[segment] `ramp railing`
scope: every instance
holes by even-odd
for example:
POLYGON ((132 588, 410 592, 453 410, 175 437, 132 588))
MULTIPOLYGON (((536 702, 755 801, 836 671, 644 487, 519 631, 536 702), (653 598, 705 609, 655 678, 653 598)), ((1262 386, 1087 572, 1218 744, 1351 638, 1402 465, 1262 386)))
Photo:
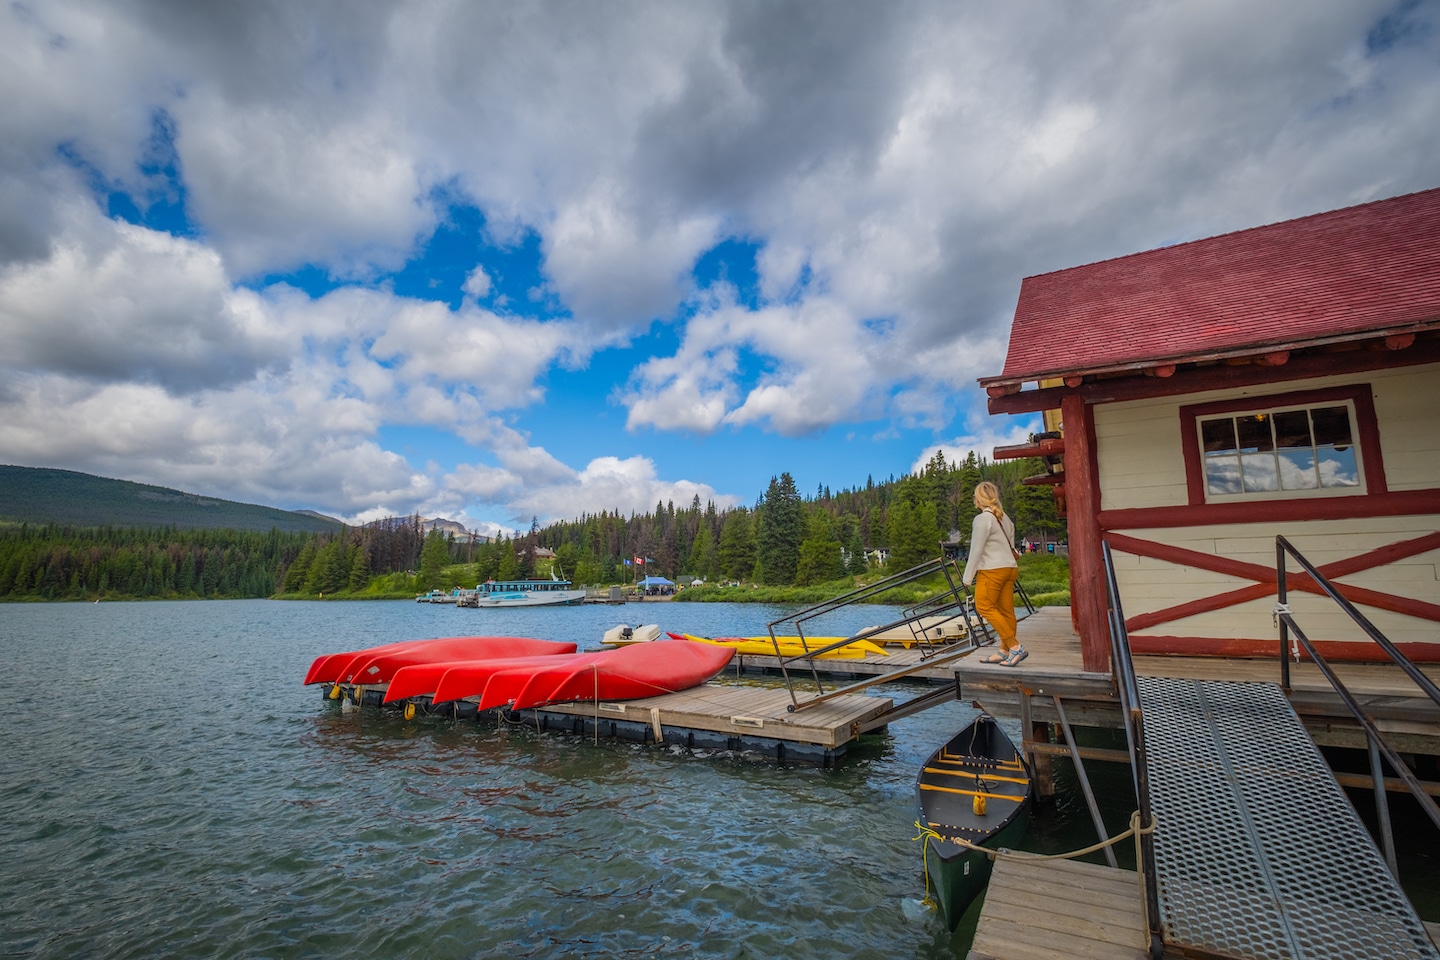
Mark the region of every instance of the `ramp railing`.
MULTIPOLYGON (((1122 712, 1141 827, 1145 828, 1153 824, 1152 804, 1143 712, 1110 545, 1106 541, 1102 545, 1107 594, 1113 673, 1122 712)), ((1152 960, 1160 960, 1164 947, 1161 926, 1157 864, 1153 831, 1146 830, 1140 834, 1138 869, 1141 873, 1144 890, 1144 908, 1149 936, 1149 952, 1152 960)))
POLYGON ((1436 705, 1440 707, 1440 688, 1376 627, 1307 559, 1283 536, 1276 536, 1277 602, 1274 615, 1279 631, 1281 686, 1288 696, 1291 690, 1290 671, 1291 656, 1298 662, 1302 647, 1366 733, 1372 781, 1383 852, 1392 875, 1398 876, 1393 834, 1391 828, 1382 756, 1437 827, 1440 827, 1440 809, 1400 756, 1386 741, 1380 730, 1297 623, 1288 604, 1289 588, 1286 556, 1291 557, 1322 592, 1332 600, 1436 705))

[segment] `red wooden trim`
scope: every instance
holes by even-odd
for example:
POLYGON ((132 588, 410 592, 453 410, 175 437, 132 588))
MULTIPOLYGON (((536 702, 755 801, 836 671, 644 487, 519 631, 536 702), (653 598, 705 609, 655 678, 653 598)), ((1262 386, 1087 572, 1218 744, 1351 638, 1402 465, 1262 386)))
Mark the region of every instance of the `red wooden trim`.
POLYGON ((1321 573, 1328 578, 1334 578, 1378 567, 1440 548, 1440 531, 1409 540, 1392 543, 1361 554, 1324 564, 1319 567, 1321 573))
MULTIPOLYGON (((1127 631, 1145 629, 1163 623, 1218 610, 1241 603, 1274 595, 1276 590, 1272 584, 1257 584, 1128 618, 1126 622, 1127 631)), ((1338 592, 1350 602, 1433 622, 1440 622, 1440 605, 1341 583, 1333 583, 1338 592)), ((1323 596, 1321 589, 1305 574, 1287 575, 1287 585, 1291 592, 1303 592, 1323 596)))
POLYGON ((1343 375, 1415 365, 1440 362, 1440 340, 1428 339, 1402 351, 1357 351, 1345 353, 1312 353, 1295 356, 1283 366, 1228 366, 1223 364, 1182 368, 1169 378, 1137 376, 1092 381, 1077 388, 1054 387, 1021 391, 1001 397, 991 397, 987 403, 991 414, 1033 413, 1060 408, 1064 396, 1078 392, 1088 403, 1097 404, 1198 393, 1235 387, 1275 384, 1324 376, 1343 375))
POLYGON ((1109 641, 1099 524, 1096 520, 1100 504, 1100 493, 1094 452, 1095 444, 1093 413, 1079 395, 1065 398, 1062 410, 1067 450, 1066 465, 1067 516, 1072 605, 1072 613, 1081 642, 1084 668, 1090 672, 1108 670, 1109 641))
MULTIPOLYGON (((1219 573, 1256 580, 1256 584, 1127 618, 1127 630, 1138 630, 1272 595, 1277 578, 1273 568, 1117 534, 1108 534, 1103 538, 1115 549, 1134 555, 1200 568, 1219 573)), ((1321 574, 1332 581, 1339 577, 1374 568, 1440 548, 1440 532, 1380 547, 1362 554, 1324 564, 1319 567, 1321 574)), ((1440 605, 1384 593, 1366 588, 1337 583, 1336 589, 1351 602, 1427 620, 1440 621, 1440 605)), ((1288 589, 1320 594, 1320 589, 1304 571, 1286 572, 1288 589)))
MULTIPOLYGON (((1406 597, 1400 597, 1362 587, 1336 583, 1335 588, 1351 603, 1364 605, 1424 620, 1440 622, 1440 605, 1406 597)), ((1318 587, 1307 579, 1301 588, 1310 592, 1320 592, 1318 587)))
POLYGON ((1214 524, 1219 525, 1262 522, 1273 523, 1416 515, 1440 514, 1440 487, 1363 496, 1312 497, 1289 500, 1117 509, 1102 511, 1098 519, 1103 530, 1179 527, 1214 524))
MULTIPOLYGON (((1279 652, 1278 637, 1267 640, 1164 636, 1130 636, 1131 652, 1137 655, 1161 655, 1210 656, 1236 658, 1256 658, 1276 660, 1279 652)), ((1367 641, 1321 641, 1311 641, 1327 660, 1337 662, 1390 662, 1378 646, 1367 641)), ((1440 643, 1405 642, 1395 644, 1411 661, 1423 663, 1440 662, 1440 643)), ((1306 654, 1301 647, 1302 658, 1306 654)))
POLYGON ((1064 454, 1065 448, 1064 439, 1051 437, 1028 443, 993 447, 991 456, 992 461, 1048 456, 1059 456, 1064 454))
POLYGON ((1209 571, 1261 582, 1276 583, 1276 574, 1274 568, 1265 565, 1236 560, 1219 555, 1113 533, 1106 533, 1103 538, 1115 550, 1175 564, 1196 567, 1209 571))
POLYGON ((1143 630, 1156 625, 1222 609, 1245 602, 1275 595, 1276 591, 1272 584, 1256 584, 1243 588, 1127 618, 1126 623, 1127 631, 1143 630))
MULTIPOLYGON (((1371 384, 1363 383, 1327 388, 1231 399, 1183 406, 1179 408, 1182 449, 1186 473, 1188 502, 1193 506, 1206 506, 1203 467, 1196 424, 1199 418, 1238 411, 1295 406, 1311 406, 1329 402, 1351 401, 1355 406, 1357 436, 1355 441, 1360 450, 1361 467, 1365 480, 1365 494, 1352 494, 1348 496, 1382 495, 1388 492, 1371 384)), ((1288 499, 1281 493, 1273 500, 1258 501, 1268 503, 1288 499)))

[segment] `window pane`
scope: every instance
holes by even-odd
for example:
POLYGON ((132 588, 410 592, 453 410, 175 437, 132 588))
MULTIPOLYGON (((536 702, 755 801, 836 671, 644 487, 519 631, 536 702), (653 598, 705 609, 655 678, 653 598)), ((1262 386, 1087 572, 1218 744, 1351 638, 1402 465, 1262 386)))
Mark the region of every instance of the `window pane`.
POLYGON ((1276 460, 1274 453, 1241 455, 1243 486, 1244 492, 1267 492, 1279 490, 1276 460))
POLYGON ((1205 463, 1207 491, 1211 494, 1235 494, 1241 492, 1239 460, 1234 456, 1207 457, 1205 463))
POLYGON ((1308 448, 1302 449, 1282 450, 1278 453, 1280 474, 1280 485, 1283 490, 1316 489, 1319 483, 1315 467, 1315 458, 1312 449, 1308 448))
POLYGON ((1203 449, 1206 454, 1217 453, 1233 453, 1239 451, 1236 444, 1233 418, 1201 422, 1202 433, 1203 449))
POLYGON ((1325 488, 1342 487, 1354 487, 1359 485, 1358 469, 1354 446, 1341 447, 1323 446, 1317 448, 1320 486, 1325 488))
POLYGON ((1270 452, 1273 448, 1270 419, 1263 414, 1236 418, 1238 436, 1241 453, 1270 452))
POLYGON ((1314 438, 1317 446, 1329 445, 1341 448, 1349 446, 1353 443, 1351 432, 1349 409, 1343 406, 1312 409, 1311 414, 1314 425, 1314 438))
POLYGON ((1292 448, 1303 448, 1308 449, 1312 447, 1309 420, 1306 410, 1299 410, 1274 414, 1274 426, 1277 448, 1282 450, 1292 448))

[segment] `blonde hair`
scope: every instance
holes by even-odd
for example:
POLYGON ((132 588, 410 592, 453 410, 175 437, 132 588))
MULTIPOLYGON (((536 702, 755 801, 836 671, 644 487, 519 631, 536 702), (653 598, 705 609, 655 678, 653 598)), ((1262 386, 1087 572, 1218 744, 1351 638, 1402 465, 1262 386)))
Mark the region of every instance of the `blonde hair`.
POLYGON ((1005 514, 997 485, 989 481, 983 481, 976 485, 974 493, 974 500, 977 507, 984 511, 991 513, 997 520, 1001 520, 1005 514))

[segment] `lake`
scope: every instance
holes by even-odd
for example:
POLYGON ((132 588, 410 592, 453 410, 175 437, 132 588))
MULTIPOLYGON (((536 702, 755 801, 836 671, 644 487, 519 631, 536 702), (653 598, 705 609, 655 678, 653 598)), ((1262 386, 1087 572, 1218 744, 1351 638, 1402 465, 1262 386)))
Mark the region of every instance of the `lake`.
MULTIPOLYGON (((315 656, 405 639, 471 634, 526 635, 596 646, 605 628, 656 621, 665 629, 712 635, 761 633, 785 608, 738 604, 642 604, 478 611, 409 602, 283 602, 255 601, 0 605, 0 643, 7 673, 0 769, 6 823, 0 837, 0 949, 5 957, 534 957, 691 956, 709 958, 964 957, 970 933, 951 935, 925 907, 913 782, 920 763, 975 713, 957 702, 910 717, 865 740, 833 769, 545 733, 517 725, 424 718, 406 723, 396 711, 343 711, 301 680, 315 656)), ((1094 839, 1083 807, 1065 799, 1038 817, 1027 848, 1081 847, 1094 839)), ((1096 764, 1108 818, 1117 832, 1129 818, 1128 769, 1096 764)), ((851 631, 895 618, 895 608, 865 607, 825 621, 825 632, 851 631)), ((928 687, 891 683, 883 693, 901 700, 928 687)))

